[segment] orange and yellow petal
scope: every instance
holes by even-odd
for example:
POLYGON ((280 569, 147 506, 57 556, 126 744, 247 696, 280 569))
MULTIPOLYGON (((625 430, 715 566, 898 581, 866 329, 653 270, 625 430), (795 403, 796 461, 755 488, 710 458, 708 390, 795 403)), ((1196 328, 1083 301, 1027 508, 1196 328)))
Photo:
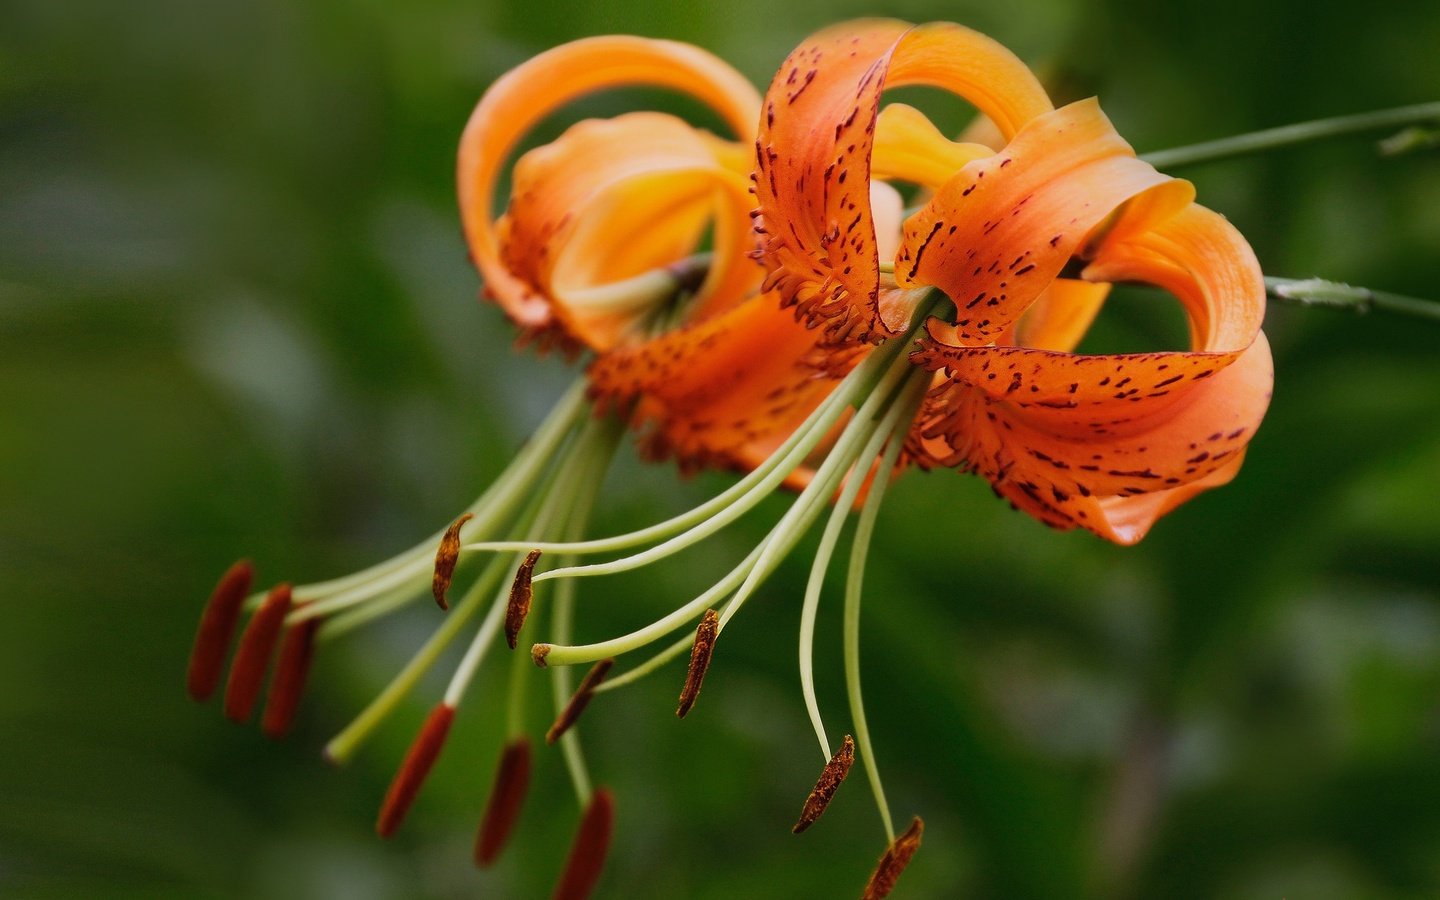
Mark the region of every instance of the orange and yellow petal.
POLYGON ((1184 207, 1195 195, 1189 183, 1169 178, 1139 160, 1092 99, 1078 102, 1032 120, 997 154, 968 164, 941 189, 926 207, 906 222, 904 242, 896 259, 895 278, 900 286, 935 285, 955 302, 955 339, 963 345, 986 344, 1005 333, 1053 281, 1090 233, 1130 199, 1153 192, 1159 199, 1142 201, 1147 222, 1184 207))
MULTIPOLYGON (((887 86, 928 85, 943 88, 973 103, 1008 135, 1052 107, 1044 91, 1025 65, 995 41, 957 25, 933 24, 916 27, 892 20, 866 20, 828 28, 804 42, 784 63, 768 91, 756 146, 756 194, 761 214, 756 223, 764 241, 763 258, 772 275, 770 285, 807 320, 823 326, 828 340, 835 343, 891 337, 900 326, 881 317, 879 306, 879 257, 869 196, 872 156, 882 93, 887 86)), ((884 160, 888 170, 903 168, 915 178, 938 179, 913 159, 906 163, 906 139, 918 141, 909 155, 921 158, 934 144, 934 135, 915 128, 914 118, 902 112, 886 134, 884 160)))
POLYGON ((580 122, 554 142, 528 152, 515 165, 511 206, 496 228, 504 266, 532 296, 544 299, 566 334, 601 352, 638 335, 657 306, 673 294, 673 279, 659 270, 693 253, 714 221, 714 252, 706 283, 700 287, 700 302, 717 307, 732 305, 759 282, 759 270, 750 259, 749 197, 743 175, 728 168, 716 148, 722 143, 672 116, 656 113, 634 113, 610 119, 580 122))
POLYGON ((677 42, 625 36, 607 36, 578 40, 538 55, 498 79, 480 100, 462 135, 457 166, 457 179, 463 225, 471 254, 484 279, 486 290, 518 325, 534 330, 554 326, 549 301, 507 268, 501 256, 495 218, 495 191, 502 172, 514 149, 531 128, 555 110, 584 95, 605 89, 633 85, 655 86, 690 94, 713 108, 742 141, 751 138, 759 111, 759 97, 753 87, 729 65, 703 50, 677 42))
POLYGON ((944 327, 935 329, 916 355, 917 362, 944 372, 945 381, 929 397, 919 427, 923 451, 933 462, 979 472, 1016 505, 1055 527, 1085 527, 1108 539, 1128 544, 1140 538, 1157 517, 1205 488, 1228 481, 1265 414, 1274 381, 1269 345, 1259 327, 1264 307, 1264 287, 1258 264, 1242 237, 1221 217, 1193 204, 1145 232, 1103 247, 1085 276, 1152 282, 1176 294, 1191 317, 1194 351, 1087 356, 1025 347, 975 347, 946 345, 944 327))

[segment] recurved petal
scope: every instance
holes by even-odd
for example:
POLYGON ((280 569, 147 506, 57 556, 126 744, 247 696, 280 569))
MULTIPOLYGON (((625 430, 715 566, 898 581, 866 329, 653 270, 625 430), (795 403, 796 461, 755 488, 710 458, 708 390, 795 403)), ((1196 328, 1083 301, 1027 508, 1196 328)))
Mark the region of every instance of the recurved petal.
MULTIPOLYGON (((886 87, 922 84, 943 88, 968 100, 997 123, 1008 136, 1026 122, 1052 108, 1044 91, 1023 63, 991 39, 959 26, 938 23, 916 27, 892 20, 864 20, 826 29, 804 42, 785 62, 767 92, 756 150, 756 193, 761 213, 756 225, 765 244, 761 250, 776 290, 809 321, 824 325, 830 342, 865 340, 895 334, 899 324, 884 321, 879 312, 879 263, 869 195, 872 151, 881 96, 886 87)), ((900 166, 897 156, 887 152, 886 166, 900 166)))
POLYGON ((1073 279, 1058 278, 1045 288, 1017 322, 1014 343, 1023 347, 1066 352, 1073 351, 1087 332, 1108 296, 1111 286, 1107 283, 1094 283, 1073 279))
POLYGON ((547 298, 566 333, 593 349, 606 350, 634 334, 675 292, 675 278, 663 269, 695 252, 711 221, 715 221, 713 261, 697 302, 715 307, 730 306, 760 281, 758 269, 747 255, 751 242, 748 194, 744 175, 727 167, 717 139, 704 135, 676 117, 657 113, 634 113, 610 119, 585 121, 574 126, 554 142, 530 151, 516 163, 510 209, 498 225, 503 264, 534 295, 547 298))
POLYGON ((928 284, 941 288, 956 303, 956 339, 963 344, 986 344, 1006 332, 1054 279, 1090 233, 1127 200, 1154 191, 1161 199, 1143 201, 1147 222, 1192 201, 1195 192, 1187 182, 1173 180, 1138 159, 1091 98, 1030 120, 1005 147, 992 156, 968 164, 940 190, 926 207, 906 222, 904 239, 896 261, 895 281, 903 287, 928 284))
POLYGON ((1274 378, 1269 346, 1259 328, 1264 306, 1263 278, 1247 244, 1222 217, 1194 205, 1128 241, 1107 247, 1087 275, 1150 281, 1170 290, 1184 303, 1193 321, 1194 351, 1088 356, 1019 347, 958 347, 939 344, 945 330, 936 329, 916 360, 945 372, 946 381, 928 398, 921 425, 921 445, 935 462, 977 471, 1020 508, 1057 527, 1081 526, 1122 544, 1138 540, 1156 518, 1201 490, 1230 480, 1267 407, 1274 378))
POLYGON ((670 41, 624 36, 606 36, 578 40, 540 54, 498 79, 481 99, 462 134, 457 167, 457 178, 463 224, 471 254, 485 281, 487 291, 519 325, 541 329, 552 323, 548 303, 502 263, 496 231, 494 194, 499 177, 515 146, 536 123, 567 103, 592 92, 627 85, 650 85, 693 95, 717 111, 741 141, 750 139, 758 116, 759 96, 740 74, 719 59, 695 47, 670 41))

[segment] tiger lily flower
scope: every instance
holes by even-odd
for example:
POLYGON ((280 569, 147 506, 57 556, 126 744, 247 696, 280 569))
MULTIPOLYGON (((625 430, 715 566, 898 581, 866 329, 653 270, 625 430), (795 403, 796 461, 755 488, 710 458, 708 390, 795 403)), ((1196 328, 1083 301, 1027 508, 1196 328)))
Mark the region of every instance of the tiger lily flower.
MULTIPOLYGON (((457 184, 465 235, 487 293, 520 329, 521 341, 604 357, 683 324, 721 316, 754 293, 763 274, 753 261, 747 164, 760 104, 759 93, 729 66, 702 50, 675 42, 626 37, 579 40, 536 57, 499 79, 481 99, 461 137, 457 184), (512 153, 534 125, 579 96, 629 84, 655 86, 690 94, 713 109, 739 140, 722 139, 672 116, 647 111, 580 123, 514 162, 508 208, 495 216, 496 192, 512 153)), ((458 556, 462 540, 572 541, 579 538, 636 398, 605 401, 613 415, 598 415, 583 378, 567 392, 518 457, 450 526, 406 552, 350 576, 250 595, 254 569, 245 561, 233 567, 218 584, 196 636, 187 683, 192 697, 203 701, 220 687, 230 644, 245 611, 251 613, 225 679, 225 712, 235 721, 249 720, 274 666, 261 724, 268 735, 282 736, 295 715, 315 648, 428 594, 449 612, 424 645, 380 695, 324 748, 328 760, 343 764, 412 691, 459 635, 469 634, 469 646, 390 786, 375 826, 383 837, 398 829, 444 744, 457 710, 502 629, 510 645, 546 626, 550 640, 568 640, 573 592, 567 585, 529 622, 508 581, 535 563, 525 552, 500 554, 479 568, 458 556), (452 609, 448 607, 452 583, 465 585, 452 609)), ((556 669, 552 689, 559 722, 548 739, 560 742, 584 817, 556 897, 586 897, 600 874, 614 813, 609 792, 593 789, 572 725, 578 712, 567 670, 556 669)), ((488 866, 503 848, 519 813, 533 763, 521 699, 532 668, 523 655, 511 672, 511 710, 494 790, 475 843, 476 862, 488 866)), ((582 684, 582 695, 603 679, 603 672, 582 684)))
MULTIPOLYGON (((799 652, 802 692, 826 764, 795 829, 810 828, 859 756, 890 842, 865 896, 884 897, 919 844, 921 824, 897 834, 881 785, 865 718, 859 671, 859 613, 866 552, 889 478, 909 464, 977 472, 1016 506, 1057 529, 1082 527, 1119 544, 1135 543, 1164 512, 1233 477, 1268 404, 1273 375, 1261 324, 1266 289, 1246 241, 1223 218, 1195 204, 1193 187, 1139 161, 1092 99, 1056 109, 1029 69, 995 41, 955 25, 864 21, 822 31, 789 55, 766 94, 753 158, 760 259, 769 273, 761 293, 717 315, 606 355, 591 367, 592 390, 602 396, 635 397, 657 443, 684 449, 712 447, 719 433, 733 446, 772 447, 736 485, 703 506, 642 531, 598 541, 531 545, 537 550, 578 555, 633 551, 610 561, 529 573, 525 584, 629 571, 693 546, 740 516, 803 469, 800 495, 767 536, 726 577, 671 613, 626 635, 590 644, 536 643, 531 655, 542 667, 587 664, 639 650, 699 619, 696 630, 604 684, 599 692, 615 689, 690 651, 678 713, 690 714, 726 626, 808 529, 829 509, 803 602, 799 652), (1074 354, 1113 282, 1149 283, 1173 293, 1188 314, 1192 347, 1184 351, 1099 355, 1074 354), (844 599, 844 664, 853 733, 836 749, 827 736, 813 688, 813 637, 825 573, 849 516, 859 509, 844 599), (997 128, 1000 145, 949 141, 914 108, 880 105, 887 86, 937 86, 973 104, 997 128), (892 182, 919 187, 928 200, 904 218, 892 182), (780 310, 807 326, 804 334, 774 326, 780 310)), ((519 549, 503 542, 467 544, 466 552, 519 549)))

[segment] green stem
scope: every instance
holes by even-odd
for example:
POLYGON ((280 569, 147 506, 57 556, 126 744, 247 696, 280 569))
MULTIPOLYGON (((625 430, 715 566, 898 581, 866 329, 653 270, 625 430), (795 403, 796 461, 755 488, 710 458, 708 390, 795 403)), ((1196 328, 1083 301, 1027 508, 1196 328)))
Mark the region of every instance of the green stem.
POLYGON ((1140 155, 1141 159, 1163 169, 1214 161, 1282 148, 1330 138, 1400 128, 1411 125, 1440 122, 1440 101, 1364 113, 1304 122, 1171 149, 1162 150, 1140 155))
POLYGON ((1268 296, 1277 300, 1307 306, 1320 306, 1350 309, 1358 313, 1366 313, 1375 310, 1413 315, 1440 321, 1440 303, 1316 278, 1306 279, 1291 279, 1267 276, 1265 280, 1268 296))

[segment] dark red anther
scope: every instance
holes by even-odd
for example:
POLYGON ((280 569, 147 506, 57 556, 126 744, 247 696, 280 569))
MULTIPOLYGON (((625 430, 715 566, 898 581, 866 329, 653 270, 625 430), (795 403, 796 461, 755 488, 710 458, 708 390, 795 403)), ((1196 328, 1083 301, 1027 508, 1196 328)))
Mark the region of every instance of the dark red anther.
POLYGON ((232 565, 220 579, 204 609, 194 640, 187 673, 187 691, 195 701, 204 701, 211 696, 219 683, 225 659, 246 597, 250 591, 253 580, 253 568, 249 560, 240 560, 232 565))
POLYGON ((676 713, 678 717, 684 718, 693 707, 698 697, 704 678, 709 666, 719 627, 718 613, 712 609, 706 611, 697 629, 685 683, 682 689, 676 713))
POLYGON ((288 630, 282 643, 261 721, 263 732, 273 739, 278 739, 288 733, 303 694, 314 652, 315 636, 321 620, 317 617, 304 620, 288 630))
POLYGON ((865 889, 862 900, 882 900, 890 894, 901 875, 920 846, 923 830, 923 821, 917 816, 906 831, 893 841, 882 856, 865 889))
POLYGON ((492 865, 507 843, 519 816, 529 785, 532 766, 531 744, 528 738, 522 736, 506 745, 500 759, 492 788, 476 839, 474 857, 476 864, 483 868, 492 865))
POLYGON ((454 716, 454 708, 441 702, 431 711, 390 785, 376 822, 376 831, 383 838, 389 838, 402 823, 420 788, 437 759, 449 732, 454 716))
POLYGON ((446 597, 460 555, 460 532, 464 524, 473 518, 473 514, 467 512, 450 525, 443 536, 435 558, 434 572, 432 580, 432 593, 441 610, 448 610, 448 603, 446 597))
POLYGON ((612 835, 614 810, 612 796, 608 790, 602 788, 595 791, 582 819, 560 880, 553 895, 553 900, 586 900, 593 890, 602 872, 612 835))
POLYGON ((848 774, 854 760, 854 743, 851 735, 845 735, 841 746, 827 763, 804 805, 801 815, 792 829, 792 833, 799 834, 809 828, 825 811, 837 790, 848 774))
POLYGON ((531 550, 518 569, 512 586, 506 611, 505 626, 505 634, 508 645, 512 650, 516 648, 518 635, 530 611, 533 594, 532 580, 534 570, 542 551, 538 550, 531 550))
POLYGON ((613 657, 599 661, 589 670, 565 707, 547 732, 546 743, 553 744, 570 728, 574 725, 594 695, 596 689, 604 680, 614 661, 613 657))
POLYGON ((231 665, 225 696, 225 715, 234 721, 242 723, 248 720, 264 684, 265 675, 291 605, 291 585, 281 584, 271 590, 246 627, 231 665))

